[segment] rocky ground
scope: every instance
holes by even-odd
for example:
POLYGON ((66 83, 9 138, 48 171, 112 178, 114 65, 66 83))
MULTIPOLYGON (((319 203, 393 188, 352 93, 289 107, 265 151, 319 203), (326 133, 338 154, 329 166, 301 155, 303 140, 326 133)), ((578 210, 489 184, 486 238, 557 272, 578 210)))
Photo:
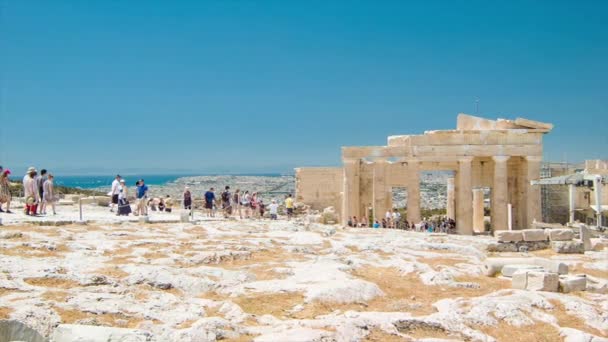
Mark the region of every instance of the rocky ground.
MULTIPOLYGON (((44 222, 24 223, 26 218, 19 214, 3 216, 5 225, 0 227, 0 318, 21 321, 46 336, 51 336, 58 325, 64 323, 139 329, 140 335, 151 341, 406 341, 412 340, 499 341, 608 341, 608 295, 583 291, 570 293, 534 292, 511 289, 511 281, 500 277, 485 277, 482 268, 483 260, 490 255, 484 248, 494 238, 437 235, 393 230, 352 229, 295 221, 247 221, 198 218, 196 223, 178 223, 179 214, 152 214, 153 225, 115 218, 105 208, 86 206, 85 211, 93 223, 50 226, 50 221, 67 221, 76 214, 75 209, 63 208, 59 217, 35 219, 44 222)), ((575 272, 608 279, 608 252, 587 252, 583 255, 557 255, 545 250, 531 253, 494 253, 490 256, 536 255, 567 262, 575 272)))

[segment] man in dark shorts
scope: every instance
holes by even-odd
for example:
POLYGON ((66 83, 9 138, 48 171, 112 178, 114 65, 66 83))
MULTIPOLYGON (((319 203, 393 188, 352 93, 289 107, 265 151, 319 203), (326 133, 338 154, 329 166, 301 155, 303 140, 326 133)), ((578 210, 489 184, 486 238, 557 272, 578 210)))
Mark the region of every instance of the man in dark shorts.
POLYGON ((214 217, 213 205, 215 200, 215 197, 214 188, 209 188, 211 189, 207 191, 204 196, 205 200, 205 207, 208 211, 208 217, 214 217))
POLYGON ((226 185, 225 190, 221 195, 222 207, 222 208, 224 212, 224 217, 227 218, 231 215, 232 211, 231 198, 230 187, 226 185))
POLYGON ((112 183, 111 190, 111 202, 110 211, 112 212, 115 206, 118 206, 119 202, 120 185, 121 177, 120 175, 116 175, 116 176, 112 183))

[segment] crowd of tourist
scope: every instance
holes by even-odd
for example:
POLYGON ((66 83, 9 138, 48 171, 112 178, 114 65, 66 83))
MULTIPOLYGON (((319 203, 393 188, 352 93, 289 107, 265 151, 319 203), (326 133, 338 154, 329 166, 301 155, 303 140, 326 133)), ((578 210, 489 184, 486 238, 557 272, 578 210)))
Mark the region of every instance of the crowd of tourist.
MULTIPOLYGON (((57 196, 54 185, 54 176, 45 169, 39 171, 34 167, 29 167, 23 178, 23 192, 25 201, 24 212, 26 215, 33 216, 46 215, 47 209, 51 209, 53 215, 56 215, 55 204, 57 200, 57 196)), ((10 182, 9 178, 11 171, 0 166, 0 212, 13 213, 10 209, 12 197, 10 189, 10 182), (6 208, 2 209, 2 204, 6 204, 6 208)))
MULTIPOLYGON (((278 219, 280 205, 277 199, 273 199, 267 204, 259 193, 237 189, 232 193, 230 186, 226 186, 218 197, 213 186, 203 194, 203 208, 207 217, 214 217, 220 213, 226 218, 234 216, 243 219, 260 219, 268 216, 272 221, 278 219)), ((170 196, 150 198, 149 193, 149 188, 143 179, 136 180, 134 193, 131 197, 125 181, 120 175, 116 175, 111 185, 111 191, 107 194, 111 197, 110 210, 120 216, 127 216, 131 214, 138 216, 147 216, 149 211, 164 212, 172 212, 175 204, 174 199, 170 196), (135 198, 133 209, 129 198, 135 198)), ((23 191, 25 202, 24 213, 31 216, 46 215, 48 208, 55 215, 55 204, 58 199, 54 185, 54 176, 45 169, 39 171, 34 167, 29 167, 23 179, 23 191)), ((387 211, 381 219, 376 218, 372 220, 365 217, 358 218, 354 216, 349 218, 347 223, 348 227, 363 227, 397 229, 427 232, 436 232, 451 233, 455 232, 456 222, 450 218, 439 216, 424 219, 420 222, 408 222, 397 209, 387 211)), ((11 195, 9 178, 11 171, 0 166, 0 212, 10 213, 11 195)), ((182 208, 186 210, 194 210, 194 197, 189 187, 185 187, 182 200, 182 208)), ((283 201, 284 209, 288 220, 293 218, 295 206, 293 197, 289 193, 283 201)))
MULTIPOLYGON (((207 217, 215 217, 220 212, 225 218, 233 216, 243 219, 254 218, 258 219, 266 217, 266 211, 270 219, 277 220, 279 213, 279 205, 277 200, 273 199, 267 204, 257 192, 242 191, 238 188, 232 194, 230 186, 226 186, 219 196, 216 196, 216 190, 212 187, 203 194, 203 209, 207 217)), ((132 210, 129 201, 129 191, 124 179, 118 174, 111 184, 111 190, 108 194, 111 198, 110 211, 116 211, 117 215, 147 215, 149 211, 172 212, 175 203, 173 198, 169 195, 158 198, 150 198, 149 189, 144 180, 140 179, 136 182, 135 197, 135 211, 132 210)), ((189 187, 185 187, 182 200, 182 209, 189 210, 194 210, 194 196, 189 187)), ((292 218, 294 211, 294 200, 290 193, 285 198, 284 203, 288 220, 292 218)))
POLYGON ((426 218, 417 223, 413 221, 409 222, 401 217, 401 213, 397 209, 393 209, 393 211, 387 211, 384 217, 380 220, 376 219, 368 221, 366 217, 362 217, 359 219, 355 216, 349 217, 347 224, 350 227, 361 227, 398 229, 422 232, 432 232, 455 233, 456 229, 456 223, 453 219, 442 216, 437 216, 427 219, 426 218))

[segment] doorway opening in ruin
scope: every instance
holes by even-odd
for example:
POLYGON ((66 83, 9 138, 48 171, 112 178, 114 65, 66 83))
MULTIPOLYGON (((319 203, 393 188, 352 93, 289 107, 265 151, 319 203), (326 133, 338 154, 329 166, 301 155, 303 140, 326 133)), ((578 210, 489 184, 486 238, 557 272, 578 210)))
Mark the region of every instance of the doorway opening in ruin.
POLYGON ((473 225, 474 225, 473 229, 475 233, 481 233, 488 232, 492 230, 491 209, 491 197, 492 195, 490 187, 478 187, 473 189, 473 225), (474 193, 478 190, 478 194, 474 193))
POLYGON ((428 170, 420 172, 420 202, 421 218, 425 218, 429 219, 434 217, 447 215, 448 199, 447 191, 449 178, 454 178, 455 172, 451 170, 428 170))

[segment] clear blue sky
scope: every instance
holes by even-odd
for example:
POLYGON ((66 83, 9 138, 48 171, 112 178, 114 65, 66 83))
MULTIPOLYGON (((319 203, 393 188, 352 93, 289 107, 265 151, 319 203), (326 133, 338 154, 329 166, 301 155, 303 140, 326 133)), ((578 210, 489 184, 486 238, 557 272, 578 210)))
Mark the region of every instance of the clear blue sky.
POLYGON ((1 0, 0 41, 0 164, 21 168, 29 165, 72 171, 104 171, 128 169, 254 172, 286 171, 295 166, 339 165, 341 145, 385 145, 387 135, 417 133, 425 130, 454 128, 457 112, 475 112, 475 96, 480 98, 480 115, 490 117, 522 117, 555 123, 555 130, 545 137, 545 160, 608 158, 608 1, 133 1, 47 1, 1 0))

